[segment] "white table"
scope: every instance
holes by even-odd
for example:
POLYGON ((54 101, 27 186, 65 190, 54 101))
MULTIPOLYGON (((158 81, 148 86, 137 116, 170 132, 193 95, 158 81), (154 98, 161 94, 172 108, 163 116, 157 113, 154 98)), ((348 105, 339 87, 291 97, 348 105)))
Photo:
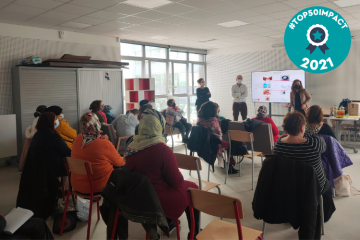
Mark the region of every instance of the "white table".
MULTIPOLYGON (((354 122, 354 123, 360 119, 360 118, 342 118, 328 117, 324 117, 324 119, 331 120, 329 121, 334 120, 335 122, 335 135, 338 141, 341 142, 341 137, 340 133, 339 128, 340 123, 344 121, 350 122, 354 122)), ((345 145, 341 144, 344 148, 349 148, 354 150, 354 153, 356 153, 358 152, 355 148, 350 146, 349 144, 345 145)))

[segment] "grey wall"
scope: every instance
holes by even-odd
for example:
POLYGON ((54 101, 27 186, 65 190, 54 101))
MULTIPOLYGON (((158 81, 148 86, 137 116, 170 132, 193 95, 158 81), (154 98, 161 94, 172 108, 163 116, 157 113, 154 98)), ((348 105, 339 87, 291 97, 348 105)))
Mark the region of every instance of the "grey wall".
POLYGON ((37 55, 44 60, 50 59, 59 58, 64 54, 83 55, 90 56, 95 60, 120 61, 120 46, 118 47, 95 45, 75 43, 55 41, 34 39, 16 37, 0 36, 0 115, 5 114, 13 114, 12 89, 11 68, 19 64, 21 60, 29 54, 37 55))
MULTIPOLYGON (((235 82, 236 76, 240 74, 244 77, 243 83, 248 86, 249 96, 247 99, 248 111, 248 117, 255 117, 255 111, 260 105, 264 105, 268 106, 268 104, 258 103, 255 104, 251 102, 251 72, 256 71, 285 70, 298 69, 291 61, 288 57, 284 48, 266 51, 252 52, 230 55, 207 55, 207 84, 210 89, 212 96, 211 100, 219 103, 221 110, 221 114, 227 118, 232 119, 232 98, 230 92, 231 87, 235 82)), ((324 108, 329 108, 335 104, 338 105, 343 98, 348 98, 352 100, 360 100, 360 41, 353 41, 348 57, 340 66, 331 72, 320 74, 316 74, 306 73, 306 87, 312 96, 312 105, 316 104, 324 108)), ((276 104, 272 103, 272 114, 285 114, 287 111, 283 104, 276 104)), ((278 126, 281 125, 282 118, 274 116, 274 120, 278 126)))

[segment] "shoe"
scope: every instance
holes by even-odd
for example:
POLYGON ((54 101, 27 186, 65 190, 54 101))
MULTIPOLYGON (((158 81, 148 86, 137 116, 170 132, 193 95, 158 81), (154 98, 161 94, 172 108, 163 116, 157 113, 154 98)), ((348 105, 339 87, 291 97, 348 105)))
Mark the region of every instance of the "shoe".
POLYGON ((184 137, 186 138, 183 138, 182 143, 187 144, 188 142, 188 138, 184 137))
POLYGON ((228 174, 235 174, 239 173, 239 170, 236 170, 233 166, 229 166, 228 174))
MULTIPOLYGON (((169 230, 169 234, 171 234, 175 229, 176 231, 176 221, 171 220, 173 221, 169 222, 168 221, 169 230)), ((179 221, 179 228, 180 226, 180 219, 179 221)))

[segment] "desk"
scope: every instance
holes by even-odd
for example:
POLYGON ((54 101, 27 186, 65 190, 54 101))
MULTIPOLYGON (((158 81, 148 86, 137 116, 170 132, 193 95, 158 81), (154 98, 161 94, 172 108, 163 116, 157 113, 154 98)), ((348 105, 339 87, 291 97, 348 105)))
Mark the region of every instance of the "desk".
MULTIPOLYGON (((339 128, 340 123, 343 121, 352 122, 356 123, 360 118, 342 118, 328 117, 323 118, 331 121, 332 120, 336 121, 335 122, 335 135, 338 141, 341 142, 341 138, 339 128)), ((353 149, 354 153, 356 153, 358 152, 355 148, 350 146, 349 144, 345 145, 341 144, 344 148, 348 148, 353 149)))

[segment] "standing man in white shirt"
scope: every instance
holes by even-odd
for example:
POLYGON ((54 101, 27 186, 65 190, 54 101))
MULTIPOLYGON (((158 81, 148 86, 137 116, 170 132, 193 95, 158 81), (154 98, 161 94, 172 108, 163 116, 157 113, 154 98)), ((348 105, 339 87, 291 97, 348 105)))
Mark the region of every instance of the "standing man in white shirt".
POLYGON ((233 99, 233 113, 234 121, 238 121, 239 112, 241 112, 242 120, 245 120, 247 117, 247 111, 246 98, 248 95, 248 93, 246 85, 242 84, 243 78, 241 75, 238 75, 236 79, 236 84, 232 86, 231 91, 233 99))

